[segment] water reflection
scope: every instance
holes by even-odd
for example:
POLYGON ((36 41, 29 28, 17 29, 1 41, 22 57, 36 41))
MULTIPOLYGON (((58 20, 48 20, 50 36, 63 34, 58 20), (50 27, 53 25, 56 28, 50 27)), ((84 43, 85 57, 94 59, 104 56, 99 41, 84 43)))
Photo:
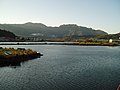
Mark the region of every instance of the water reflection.
POLYGON ((110 49, 109 47, 105 46, 77 46, 73 46, 53 45, 21 45, 17 46, 13 45, 14 46, 8 45, 3 47, 9 47, 20 48, 18 47, 30 48, 35 51, 42 52, 45 56, 39 59, 36 59, 23 63, 21 61, 20 66, 9 66, 1 68, 0 69, 0 90, 116 90, 119 84, 120 76, 120 47, 110 49))
POLYGON ((11 59, 7 60, 5 59, 1 60, 3 59, 0 59, 0 67, 10 66, 13 67, 21 66, 21 63, 23 63, 29 60, 33 60, 37 58, 40 58, 42 56, 39 56, 31 58, 26 58, 22 59, 24 58, 20 59, 21 58, 11 59))

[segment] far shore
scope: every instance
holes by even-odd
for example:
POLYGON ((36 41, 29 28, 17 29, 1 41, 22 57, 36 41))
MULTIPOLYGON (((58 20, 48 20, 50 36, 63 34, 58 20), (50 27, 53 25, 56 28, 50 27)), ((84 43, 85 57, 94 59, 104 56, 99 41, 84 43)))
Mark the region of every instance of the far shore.
POLYGON ((85 46, 120 46, 120 44, 116 43, 111 43, 107 42, 106 44, 106 42, 102 43, 98 42, 0 42, 0 45, 72 45, 85 46))

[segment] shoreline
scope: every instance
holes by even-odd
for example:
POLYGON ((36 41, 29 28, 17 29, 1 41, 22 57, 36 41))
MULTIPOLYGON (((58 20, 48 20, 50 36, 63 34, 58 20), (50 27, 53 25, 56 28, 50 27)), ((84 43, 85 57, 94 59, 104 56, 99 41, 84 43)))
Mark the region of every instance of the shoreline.
POLYGON ((79 42, 6 42, 2 43, 1 41, 0 45, 71 45, 84 46, 120 46, 120 44, 112 43, 92 43, 94 42, 90 43, 86 42, 88 43, 82 42, 83 43, 79 42))
POLYGON ((13 48, 2 48, 1 46, 0 51, 0 67, 4 66, 17 65, 18 65, 22 62, 23 62, 37 58, 39 58, 44 55, 40 53, 32 50, 32 49, 18 48, 17 49, 13 48))

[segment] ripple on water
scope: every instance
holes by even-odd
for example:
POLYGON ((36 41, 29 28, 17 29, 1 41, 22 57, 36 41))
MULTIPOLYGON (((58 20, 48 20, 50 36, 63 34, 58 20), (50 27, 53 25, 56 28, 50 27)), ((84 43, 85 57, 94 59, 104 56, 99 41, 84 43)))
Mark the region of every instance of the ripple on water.
MULTIPOLYGON (((66 46, 48 46, 50 45, 42 46, 33 46, 29 45, 31 46, 25 46, 25 47, 30 48, 34 50, 38 50, 40 52, 44 54, 44 56, 38 59, 36 59, 22 63, 21 66, 15 68, 7 67, 0 67, 0 90, 116 90, 117 87, 120 82, 119 83, 120 75, 120 71, 119 73, 120 67, 119 68, 120 62, 119 63, 120 55, 119 57, 120 49, 120 48, 115 49, 106 47, 90 47, 66 46)), ((19 46, 15 46, 13 47, 17 47, 19 46)))

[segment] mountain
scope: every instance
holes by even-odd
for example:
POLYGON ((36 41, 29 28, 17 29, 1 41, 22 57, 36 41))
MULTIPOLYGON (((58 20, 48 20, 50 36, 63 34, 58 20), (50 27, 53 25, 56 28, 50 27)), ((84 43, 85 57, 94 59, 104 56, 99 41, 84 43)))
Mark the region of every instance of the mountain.
POLYGON ((0 29, 0 41, 14 41, 16 37, 17 36, 13 33, 12 32, 0 29))
POLYGON ((114 39, 119 40, 120 38, 120 33, 115 33, 117 34, 111 34, 100 36, 97 37, 100 39, 114 39))
POLYGON ((61 25, 58 27, 53 27, 47 26, 41 23, 35 23, 27 22, 29 23, 21 24, 0 24, 0 28, 3 29, 9 30, 10 31, 14 33, 18 36, 30 37, 34 37, 49 38, 60 38, 68 36, 94 36, 103 35, 107 35, 107 33, 101 30, 97 30, 90 28, 79 26, 75 24, 67 24, 61 25))
POLYGON ((3 37, 14 38, 16 37, 15 34, 12 33, 12 32, 0 29, 0 37, 3 37))

